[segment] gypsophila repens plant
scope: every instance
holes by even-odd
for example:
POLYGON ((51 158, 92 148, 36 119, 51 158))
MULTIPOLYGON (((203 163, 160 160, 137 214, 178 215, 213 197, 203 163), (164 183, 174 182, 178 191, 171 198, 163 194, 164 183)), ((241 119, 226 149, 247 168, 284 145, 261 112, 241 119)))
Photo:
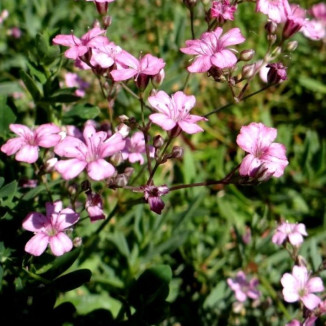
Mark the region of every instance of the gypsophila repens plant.
POLYGON ((22 322, 28 325, 197 325, 322 325, 326 315, 325 268, 326 247, 325 212, 326 166, 325 112, 326 3, 312 1, 266 0, 247 1, 229 0, 185 0, 181 1, 147 0, 16 1, 4 0, 0 5, 0 135, 1 139, 0 190, 0 281, 1 325, 13 325, 22 322))

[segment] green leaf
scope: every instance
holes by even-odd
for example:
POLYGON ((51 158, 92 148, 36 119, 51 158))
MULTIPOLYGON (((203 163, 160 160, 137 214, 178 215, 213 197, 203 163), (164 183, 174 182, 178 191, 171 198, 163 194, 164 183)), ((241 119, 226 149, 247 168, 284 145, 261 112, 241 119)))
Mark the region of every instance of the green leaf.
POLYGON ((1 96, 0 97, 0 136, 5 137, 9 130, 9 126, 10 124, 15 122, 16 118, 16 116, 12 111, 10 107, 6 105, 6 101, 5 97, 1 96))
POLYGON ((225 298, 226 285, 225 281, 220 281, 212 290, 208 296, 206 298, 204 302, 204 307, 212 307, 216 306, 217 302, 225 298))
POLYGON ((8 198, 8 200, 12 200, 17 190, 17 181, 12 181, 11 183, 7 184, 3 187, 0 190, 0 198, 8 198))
POLYGON ((142 307, 147 306, 155 302, 158 305, 163 303, 167 297, 169 293, 169 284, 172 278, 172 273, 171 268, 167 265, 157 265, 145 271, 138 279, 134 284, 131 290, 130 295, 130 302, 134 307, 138 308, 142 307))
POLYGON ((298 82, 299 80, 299 84, 300 84, 307 89, 311 91, 319 93, 326 94, 326 85, 319 81, 318 80, 306 77, 299 77, 298 82))
POLYGON ((96 106, 94 106, 90 104, 78 104, 71 108, 73 109, 68 111, 63 114, 63 124, 69 124, 73 123, 77 121, 85 121, 91 119, 95 119, 100 113, 100 108, 96 106))
POLYGON ((32 79, 30 75, 28 75, 25 71, 21 70, 20 75, 20 76, 24 83, 26 87, 32 96, 35 101, 39 101, 41 97, 42 97, 41 92, 38 87, 34 80, 32 79))
POLYGON ((42 271, 38 271, 38 273, 43 273, 39 275, 47 279, 51 280, 63 273, 75 262, 79 255, 81 250, 81 246, 57 258, 47 266, 48 270, 44 272, 42 271))
POLYGON ((64 275, 58 278, 53 282, 53 286, 54 286, 56 290, 64 292, 70 291, 79 287, 85 283, 90 281, 90 280, 92 274, 90 270, 88 269, 81 269, 64 275))
POLYGON ((0 95, 11 95, 16 92, 21 92, 23 91, 21 87, 18 82, 1 82, 0 87, 0 95))
POLYGON ((43 101, 53 103, 68 103, 75 102, 81 99, 77 96, 70 93, 63 93, 58 95, 57 95, 43 99, 43 101))

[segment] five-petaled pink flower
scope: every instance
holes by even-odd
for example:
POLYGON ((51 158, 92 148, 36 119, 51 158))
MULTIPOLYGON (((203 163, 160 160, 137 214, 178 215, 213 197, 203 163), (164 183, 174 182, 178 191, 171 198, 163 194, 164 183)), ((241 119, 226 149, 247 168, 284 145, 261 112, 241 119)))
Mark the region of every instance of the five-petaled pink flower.
POLYGON ((261 123, 252 123, 247 126, 242 127, 236 141, 240 148, 249 153, 242 161, 239 171, 240 175, 253 177, 264 175, 265 180, 272 176, 279 177, 283 175, 285 167, 288 165, 288 161, 286 157, 286 149, 283 144, 273 143, 277 135, 277 130, 274 128, 267 127, 261 123))
POLYGON ((70 48, 64 52, 67 58, 76 60, 76 59, 84 56, 91 48, 95 47, 99 47, 109 43, 109 40, 102 34, 105 34, 106 30, 96 27, 91 29, 84 35, 83 35, 81 39, 72 34, 65 34, 57 35, 53 40, 54 45, 60 45, 65 46, 70 48))
POLYGON ((290 4, 289 6, 288 0, 257 0, 256 5, 256 12, 260 12, 266 14, 270 20, 271 20, 277 23, 284 22, 290 9, 290 4))
POLYGON ((275 233, 272 238, 272 242, 278 245, 280 245, 284 243, 284 241, 288 240, 293 246, 298 246, 302 244, 304 240, 302 236, 307 236, 306 228, 304 224, 302 223, 296 224, 298 223, 290 223, 286 221, 287 222, 282 222, 277 228, 275 233))
POLYGON ((170 97, 163 91, 159 91, 154 95, 149 97, 148 100, 152 107, 156 109, 159 113, 150 114, 149 118, 152 122, 158 125, 164 129, 168 131, 172 129, 177 126, 182 130, 190 134, 194 134, 203 131, 203 129, 197 125, 197 122, 204 120, 207 121, 207 119, 203 117, 198 116, 189 114, 190 111, 194 106, 196 102, 196 98, 192 95, 188 96, 183 93, 184 92, 179 91, 175 93, 170 97))
POLYGON ((186 47, 180 49, 184 54, 196 55, 193 63, 187 68, 189 72, 207 72, 210 68, 214 66, 220 69, 233 67, 237 63, 237 58, 234 53, 227 47, 238 44, 243 43, 245 39, 239 28, 233 28, 222 36, 223 28, 217 27, 215 31, 203 33, 200 40, 190 40, 186 41, 186 47))
POLYGON ((254 278, 249 281, 248 281, 246 276, 244 272, 243 271, 239 271, 234 279, 228 277, 227 282, 230 287, 235 293, 236 298, 239 302, 243 302, 248 298, 254 299, 255 300, 259 298, 260 297, 260 293, 258 289, 257 290, 258 282, 259 284, 258 279, 254 278))
POLYGON ((118 69, 111 71, 112 78, 116 81, 122 81, 127 80, 133 77, 137 83, 142 83, 141 78, 150 78, 147 76, 153 76, 158 74, 163 67, 164 69, 165 63, 162 59, 152 56, 151 54, 147 54, 139 60, 132 55, 126 51, 122 51, 116 55, 115 58, 118 67, 118 69))
POLYGON ((58 156, 69 158, 68 160, 62 160, 57 162, 55 168, 66 180, 74 178, 87 168, 87 172, 90 178, 94 180, 101 180, 110 177, 115 173, 115 167, 104 159, 122 150, 125 145, 125 141, 120 133, 116 133, 109 138, 107 138, 107 133, 102 131, 96 132, 95 128, 91 125, 87 125, 84 130, 83 134, 85 142, 84 142, 77 138, 70 136, 65 137, 54 149, 54 151, 58 156))
POLYGON ((46 215, 36 212, 29 213, 24 220, 22 225, 24 229, 36 233, 26 244, 25 251, 35 256, 40 256, 45 250, 49 244, 52 252, 55 256, 59 256, 71 250, 73 246, 71 239, 66 235, 65 230, 69 228, 79 220, 79 214, 78 214, 70 208, 62 209, 62 201, 57 201, 53 203, 46 203, 46 215))
MULTIPOLYGON (((130 138, 126 138, 126 144, 124 149, 122 152, 122 156, 124 160, 128 159, 130 163, 133 163, 138 162, 142 165, 144 163, 144 159, 143 155, 146 151, 144 135, 143 132, 136 132, 130 138)), ((150 155, 152 156, 154 155, 153 148, 154 147, 150 147, 150 155)))
POLYGON ((29 163, 33 163, 37 161, 39 154, 39 147, 49 148, 54 146, 60 141, 61 137, 58 133, 61 131, 59 127, 51 123, 41 125, 34 130, 20 124, 10 124, 9 129, 20 137, 10 139, 1 147, 1 151, 8 155, 12 155, 16 153, 15 158, 18 161, 29 163))
POLYGON ((288 273, 284 274, 281 279, 281 283, 283 287, 283 292, 284 300, 291 303, 301 300, 308 309, 312 310, 316 308, 320 303, 321 299, 313 293, 316 292, 320 292, 324 290, 322 279, 319 277, 310 277, 307 268, 303 266, 293 266, 292 274, 288 273))

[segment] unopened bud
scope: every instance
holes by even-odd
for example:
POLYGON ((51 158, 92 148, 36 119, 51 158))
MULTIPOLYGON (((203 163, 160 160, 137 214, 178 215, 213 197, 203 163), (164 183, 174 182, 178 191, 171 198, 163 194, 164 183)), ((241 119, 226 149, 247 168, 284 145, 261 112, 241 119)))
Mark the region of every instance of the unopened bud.
POLYGON ((253 57, 255 54, 255 50, 251 49, 246 49, 248 50, 243 50, 240 54, 239 59, 243 61, 250 61, 253 57))
POLYGON ((106 29, 111 25, 112 21, 112 17, 110 16, 104 16, 103 19, 103 24, 105 29, 106 29))
POLYGON ((290 41, 287 45, 286 48, 289 52, 291 52, 295 51, 298 45, 298 42, 296 40, 292 40, 294 41, 290 41))
POLYGON ((80 247, 82 244, 82 238, 80 237, 75 237, 73 240, 73 246, 76 247, 80 247))
POLYGON ((128 179, 126 175, 124 174, 118 174, 116 178, 115 177, 116 184, 117 186, 122 187, 126 186, 128 183, 128 179))
POLYGON ((50 172, 54 171, 54 168, 58 160, 56 157, 55 157, 48 159, 45 163, 45 170, 46 172, 50 172))
POLYGON ((269 34, 267 37, 267 41, 268 40, 270 44, 274 44, 275 43, 277 39, 277 35, 273 34, 269 34))
POLYGON ((151 78, 152 83, 155 88, 158 88, 162 83, 165 77, 165 73, 164 69, 161 69, 159 73, 155 75, 151 78))
POLYGON ((150 78, 151 77, 145 74, 139 74, 135 82, 136 82, 136 86, 140 89, 138 90, 144 91, 146 88, 149 82, 150 78))
POLYGON ((303 256, 299 255, 298 255, 297 259, 299 267, 300 266, 307 267, 308 265, 306 260, 303 256))
POLYGON ((162 136, 160 135, 156 135, 153 140, 153 146, 156 148, 161 148, 163 146, 164 142, 164 140, 162 136))
POLYGON ((130 127, 123 123, 119 124, 116 128, 116 132, 120 133, 121 134, 123 138, 125 138, 129 135, 130 127))
POLYGON ((174 146, 172 150, 172 154, 171 158, 182 158, 184 154, 184 149, 182 147, 178 146, 174 146))
POLYGON ((120 115, 118 118, 120 122, 121 123, 125 123, 129 121, 129 120, 128 116, 124 115, 120 115))
POLYGON ((134 168, 130 167, 126 167, 128 168, 125 168, 124 173, 128 179, 130 178, 134 171, 134 168))
POLYGON ((256 64, 254 63, 252 64, 248 64, 243 66, 242 69, 242 78, 244 79, 248 79, 254 76, 254 75, 256 71, 256 64))
POLYGON ((277 27, 277 23, 273 22, 274 21, 270 21, 265 24, 265 29, 269 35, 274 34, 276 33, 277 27))
POLYGON ((197 4, 197 0, 183 0, 183 2, 188 8, 192 8, 197 4))
POLYGON ((117 166, 123 162, 123 157, 121 152, 118 152, 114 154, 111 157, 111 162, 116 166, 117 166))

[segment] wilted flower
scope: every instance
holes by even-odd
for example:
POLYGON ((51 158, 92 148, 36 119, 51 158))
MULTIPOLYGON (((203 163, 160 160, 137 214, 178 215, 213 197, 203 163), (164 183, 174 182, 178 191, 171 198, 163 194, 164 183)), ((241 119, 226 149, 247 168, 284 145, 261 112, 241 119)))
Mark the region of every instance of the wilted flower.
POLYGON ((236 298, 239 302, 243 302, 248 298, 254 299, 258 299, 260 297, 260 293, 257 288, 258 284, 259 284, 258 279, 254 278, 249 281, 248 281, 246 276, 244 272, 243 271, 239 271, 234 279, 228 277, 227 282, 230 287, 235 293, 236 298))
POLYGON ((320 292, 324 290, 324 286, 320 277, 310 277, 307 268, 303 266, 293 266, 292 274, 288 273, 284 274, 281 279, 281 283, 283 287, 283 294, 285 302, 295 302, 301 300, 308 309, 312 310, 316 308, 320 303, 321 299, 314 294, 314 292, 320 292))
POLYGON ((198 116, 189 114, 190 110, 195 106, 196 99, 193 95, 189 96, 185 95, 183 92, 179 91, 175 93, 170 97, 163 91, 159 91, 154 95, 149 97, 148 100, 152 107, 153 107, 160 113, 154 113, 149 116, 149 119, 154 123, 158 125, 165 130, 169 131, 170 130, 177 126, 182 130, 187 133, 192 134, 197 133, 203 131, 203 129, 197 125, 197 122, 204 120, 206 121, 207 119, 203 117, 198 116))
POLYGON ((98 220, 105 219, 105 216, 103 210, 103 203, 102 199, 100 195, 96 193, 92 193, 90 190, 87 194, 86 204, 85 207, 87 211, 90 218, 91 222, 94 222, 98 220))
POLYGON ((280 245, 285 242, 284 241, 288 240, 293 246, 298 246, 302 244, 304 240, 302 236, 307 236, 306 228, 304 224, 302 223, 296 224, 298 223, 289 223, 286 221, 287 222, 283 222, 278 226, 274 235, 272 238, 272 242, 278 245, 280 245))
POLYGON ((243 160, 239 168, 240 175, 246 176, 255 177, 258 170, 261 175, 261 167, 263 164, 264 174, 268 173, 270 176, 279 177, 283 175, 285 167, 288 165, 288 161, 286 157, 286 149, 284 145, 277 143, 273 143, 277 135, 277 130, 274 128, 267 127, 261 123, 252 123, 247 126, 242 127, 236 141, 239 146, 244 150, 249 153, 243 160))
POLYGON ((157 186, 151 185, 147 185, 143 187, 142 188, 144 192, 144 197, 145 199, 149 204, 152 211, 160 215, 165 205, 162 199, 161 200, 161 196, 166 194, 169 192, 169 188, 165 185, 157 186))
POLYGON ((221 69, 233 67, 237 63, 237 58, 232 51, 227 47, 238 44, 243 43, 245 39, 239 28, 233 28, 222 36, 223 28, 218 27, 213 31, 202 34, 200 40, 186 40, 186 47, 179 50, 186 54, 196 55, 193 63, 187 68, 189 72, 208 72, 212 66, 221 69))
POLYGON ((65 230, 69 228, 79 220, 79 214, 78 214, 70 208, 63 209, 61 200, 53 203, 46 203, 46 216, 40 213, 34 212, 29 213, 24 220, 22 225, 24 229, 36 233, 26 244, 25 251, 35 256, 40 256, 45 250, 49 243, 52 252, 55 256, 59 256, 71 250, 73 246, 71 239, 66 235, 65 230))
POLYGON ((267 77, 267 82, 271 84, 275 84, 285 80, 287 79, 287 74, 286 69, 288 68, 282 65, 284 64, 280 63, 273 63, 266 65, 267 68, 271 68, 268 70, 267 77))
POLYGON ((60 141, 61 137, 58 133, 61 131, 59 127, 51 123, 41 125, 33 130, 23 125, 19 124, 10 124, 9 129, 20 137, 10 139, 1 147, 1 151, 8 155, 12 155, 16 153, 15 158, 18 161, 29 163, 33 163, 37 161, 39 154, 39 147, 49 148, 54 146, 60 141))
POLYGON ((220 23, 222 23, 227 20, 229 20, 233 21, 234 19, 234 13, 236 10, 236 6, 231 5, 229 0, 219 0, 217 1, 213 1, 212 6, 210 12, 212 18, 216 18, 220 23))

